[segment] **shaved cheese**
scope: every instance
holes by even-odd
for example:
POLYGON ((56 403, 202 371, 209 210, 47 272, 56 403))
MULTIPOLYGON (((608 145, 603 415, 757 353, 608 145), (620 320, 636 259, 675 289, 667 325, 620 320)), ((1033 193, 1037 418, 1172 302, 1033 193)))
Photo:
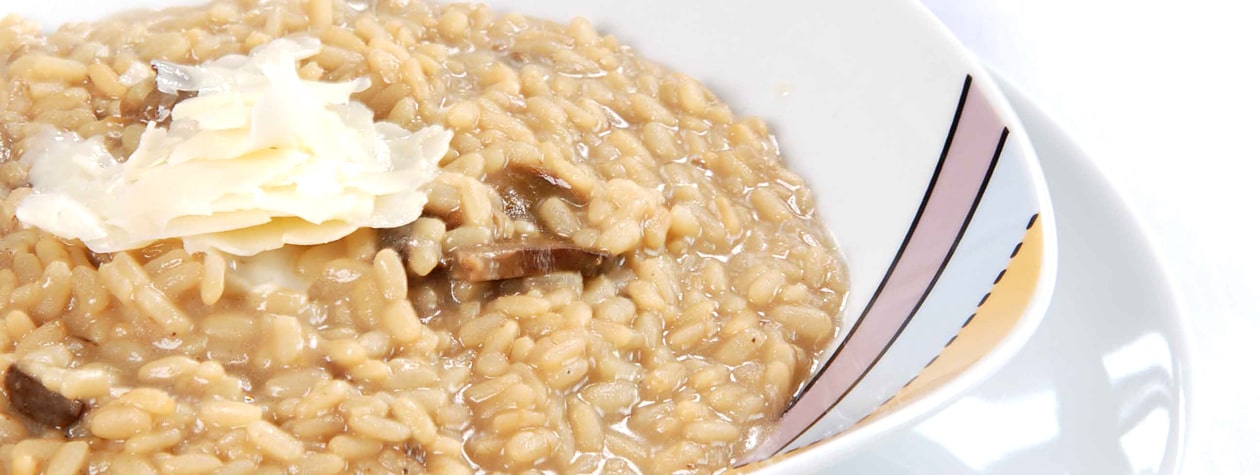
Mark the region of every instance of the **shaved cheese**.
POLYGON ((316 38, 281 38, 256 48, 249 56, 232 55, 196 67, 155 62, 157 88, 165 93, 196 92, 173 107, 169 129, 148 125, 135 152, 124 161, 111 156, 100 137, 84 139, 70 132, 46 130, 34 138, 21 160, 29 166, 33 192, 17 206, 18 220, 68 239, 79 239, 95 252, 114 252, 139 248, 160 239, 181 238, 189 251, 215 250, 239 256, 250 256, 290 244, 311 245, 335 241, 362 227, 390 228, 417 220, 427 200, 426 185, 438 175, 437 161, 447 153, 453 133, 435 125, 413 132, 391 123, 373 123, 373 112, 350 96, 371 86, 367 79, 336 83, 303 80, 296 74, 296 61, 315 55, 322 47, 316 38))

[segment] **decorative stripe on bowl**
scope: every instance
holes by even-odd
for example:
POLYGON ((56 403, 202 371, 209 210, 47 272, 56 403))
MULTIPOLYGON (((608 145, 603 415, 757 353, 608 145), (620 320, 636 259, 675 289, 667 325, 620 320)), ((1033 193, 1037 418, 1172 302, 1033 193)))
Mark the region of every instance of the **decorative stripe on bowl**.
POLYGON ((1005 330, 971 344, 966 357, 950 358, 948 365, 937 361, 969 319, 980 295, 1003 292, 1003 299, 1025 305, 1006 305, 989 320, 1007 320, 1006 324, 991 327, 1009 330, 1031 298, 1039 273, 1034 269, 1029 279, 1033 286, 1007 286, 1011 291, 1000 289, 992 277, 1014 260, 1007 254, 1012 247, 1043 231, 1034 225, 1039 208, 1024 179, 1025 165, 1005 146, 1010 133, 989 98, 972 87, 972 77, 965 77, 953 119, 933 175, 903 241, 876 291, 848 334, 786 410, 779 424, 760 445, 740 459, 739 466, 808 446, 886 412, 880 407, 895 407, 935 388, 941 381, 940 375, 951 376, 960 372, 1002 340, 1005 330), (959 297, 971 300, 965 310, 959 306, 959 297))

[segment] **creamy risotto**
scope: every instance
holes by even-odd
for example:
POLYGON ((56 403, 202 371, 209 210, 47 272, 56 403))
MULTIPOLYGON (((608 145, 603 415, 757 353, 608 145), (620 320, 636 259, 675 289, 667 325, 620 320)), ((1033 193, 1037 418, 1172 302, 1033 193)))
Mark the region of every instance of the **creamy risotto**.
POLYGON ((192 8, 130 14, 41 34, 39 26, 11 16, 0 24, 0 368, 4 369, 0 419, 0 465, 6 473, 332 474, 337 473, 710 473, 724 470, 771 428, 840 330, 844 270, 804 181, 787 169, 763 120, 739 116, 696 80, 649 62, 580 18, 561 24, 464 4, 438 5, 416 1, 238 0, 192 8))

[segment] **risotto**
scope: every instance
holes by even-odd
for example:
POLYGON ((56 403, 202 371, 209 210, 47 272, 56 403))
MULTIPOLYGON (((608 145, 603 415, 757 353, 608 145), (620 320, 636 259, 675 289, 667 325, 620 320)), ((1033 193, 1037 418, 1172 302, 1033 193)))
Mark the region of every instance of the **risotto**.
MULTIPOLYGON (((648 61, 579 17, 565 24, 491 12, 483 5, 435 5, 418 1, 228 0, 194 8, 125 14, 95 23, 66 25, 50 34, 17 17, 0 20, 0 368, 5 368, 0 406, 0 464, 7 473, 333 474, 338 473, 710 473, 723 471, 770 429, 839 332, 846 287, 843 267, 804 181, 787 169, 763 120, 739 116, 697 81, 648 61), (347 93, 350 102, 325 108, 352 119, 361 110, 396 152, 407 137, 441 141, 425 178, 367 203, 410 202, 415 213, 382 213, 361 227, 340 223, 330 242, 316 243, 286 231, 273 243, 253 249, 249 240, 156 234, 128 249, 110 239, 140 227, 112 225, 90 239, 61 230, 71 215, 19 211, 47 194, 36 175, 41 160, 65 159, 62 145, 81 139, 135 174, 149 170, 135 158, 162 148, 150 134, 178 135, 196 104, 210 104, 213 93, 163 85, 161 78, 194 76, 197 70, 178 68, 256 53, 285 40, 311 49, 290 63, 301 83, 347 93)), ((135 222, 220 176, 213 171, 111 213, 133 211, 135 222)), ((102 195, 79 203, 91 209, 118 189, 101 185, 102 195)), ((227 116, 205 108, 201 126, 227 116)))

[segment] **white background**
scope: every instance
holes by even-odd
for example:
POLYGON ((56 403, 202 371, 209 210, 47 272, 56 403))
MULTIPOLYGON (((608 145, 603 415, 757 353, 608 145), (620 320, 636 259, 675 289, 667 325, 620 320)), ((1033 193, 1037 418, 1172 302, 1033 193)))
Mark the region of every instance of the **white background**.
POLYGON ((1183 474, 1251 473, 1260 469, 1260 386, 1256 382, 1260 351, 1260 242, 1255 208, 1260 202, 1260 11, 1260 2, 1253 0, 922 0, 974 52, 1030 95, 1079 141, 1126 197, 1147 226, 1179 289, 1192 328, 1190 433, 1183 474))

